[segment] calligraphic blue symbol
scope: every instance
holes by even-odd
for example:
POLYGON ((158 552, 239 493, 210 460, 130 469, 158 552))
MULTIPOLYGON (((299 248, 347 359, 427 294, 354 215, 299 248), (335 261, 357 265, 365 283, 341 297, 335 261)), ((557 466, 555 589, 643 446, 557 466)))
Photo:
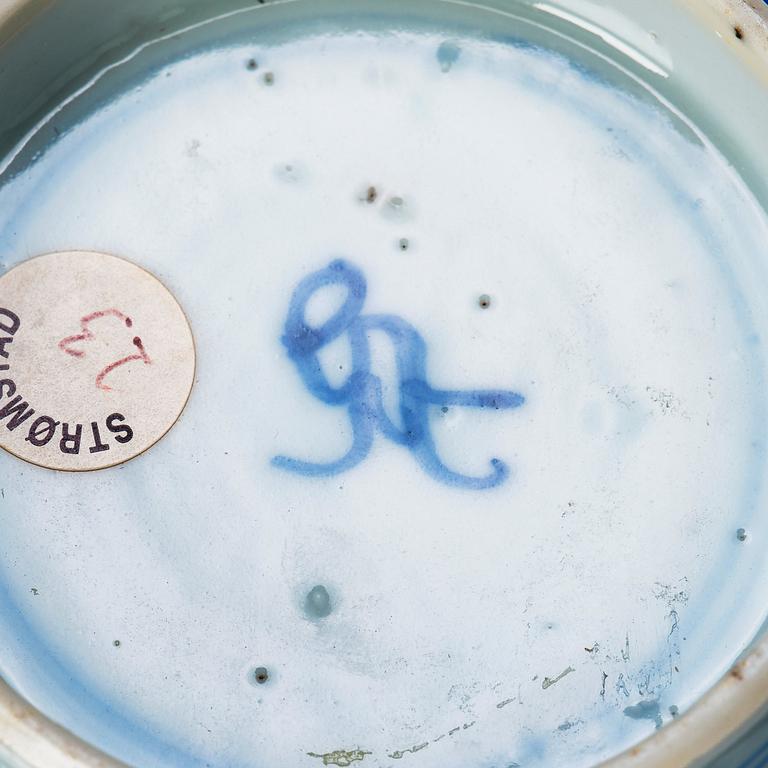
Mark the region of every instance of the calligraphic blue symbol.
POLYGON ((459 473, 446 466, 438 455, 429 424, 429 406, 507 409, 519 408, 526 399, 516 392, 500 390, 438 390, 429 385, 426 376, 426 343, 416 329, 398 316, 387 314, 361 315, 368 287, 363 273, 355 266, 342 260, 335 260, 328 266, 304 278, 294 290, 281 340, 308 391, 326 405, 347 407, 353 435, 352 445, 345 455, 329 463, 318 463, 282 456, 273 457, 273 466, 306 476, 330 476, 349 470, 364 460, 370 452, 377 430, 390 440, 408 449, 426 473, 441 483, 468 489, 481 490, 498 486, 509 477, 509 468, 502 460, 493 457, 490 472, 482 476, 470 476, 459 473), (368 336, 372 331, 387 335, 394 348, 398 381, 400 427, 390 419, 383 404, 381 379, 371 372, 371 355, 368 336), (348 334, 353 369, 342 385, 333 386, 325 375, 317 353, 344 333, 348 334), (315 293, 336 284, 346 288, 345 300, 335 313, 319 326, 311 326, 306 319, 307 305, 315 293))

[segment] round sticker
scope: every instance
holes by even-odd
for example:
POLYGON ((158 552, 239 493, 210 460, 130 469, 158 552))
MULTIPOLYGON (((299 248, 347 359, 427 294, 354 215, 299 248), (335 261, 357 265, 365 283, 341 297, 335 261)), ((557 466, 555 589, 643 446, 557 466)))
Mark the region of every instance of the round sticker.
POLYGON ((191 330, 181 307, 166 287, 149 272, 123 259, 102 253, 75 251, 46 254, 19 264, 0 277, 0 446, 21 459, 51 469, 82 471, 101 469, 130 460, 152 446, 173 426, 186 404, 194 380, 195 352, 191 330))

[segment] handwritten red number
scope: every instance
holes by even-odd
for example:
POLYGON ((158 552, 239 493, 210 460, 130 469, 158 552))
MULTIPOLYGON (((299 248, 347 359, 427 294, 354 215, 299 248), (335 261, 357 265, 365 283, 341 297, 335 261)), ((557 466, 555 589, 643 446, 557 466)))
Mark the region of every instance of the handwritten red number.
MULTIPOLYGON (((89 326, 93 321, 104 318, 113 317, 124 323, 126 327, 131 328, 133 324, 132 319, 115 308, 93 312, 80 319, 81 333, 61 339, 58 344, 59 348, 64 352, 72 356, 80 358, 85 357, 85 350, 72 348, 73 344, 90 341, 96 336, 89 326)), ((139 352, 127 355, 108 365, 97 374, 95 381, 97 388, 107 391, 111 391, 111 387, 103 381, 109 374, 120 366, 136 361, 141 361, 145 364, 151 364, 151 360, 146 351, 140 337, 135 335, 132 342, 139 352)))

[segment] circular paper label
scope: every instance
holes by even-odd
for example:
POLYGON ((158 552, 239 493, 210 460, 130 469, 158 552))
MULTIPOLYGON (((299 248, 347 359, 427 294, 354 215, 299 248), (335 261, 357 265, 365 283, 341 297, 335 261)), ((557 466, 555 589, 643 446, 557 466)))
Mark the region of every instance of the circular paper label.
POLYGON ((105 468, 131 459, 151 447, 174 425, 186 403, 194 380, 195 356, 193 337, 185 314, 171 293, 149 272, 123 259, 97 252, 75 251, 48 254, 23 262, 0 277, 0 446, 21 459, 52 469, 83 471, 105 468))

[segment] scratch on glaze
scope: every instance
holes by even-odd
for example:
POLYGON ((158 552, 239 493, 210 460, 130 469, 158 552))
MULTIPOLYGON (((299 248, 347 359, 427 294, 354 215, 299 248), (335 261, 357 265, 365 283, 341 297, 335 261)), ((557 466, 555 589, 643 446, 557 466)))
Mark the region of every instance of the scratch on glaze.
POLYGON ((343 768, 350 765, 354 762, 362 761, 368 755, 374 753, 358 749, 349 751, 347 750, 337 750, 329 753, 319 754, 311 752, 307 753, 308 756, 323 760, 323 765, 328 766, 336 766, 343 768))
POLYGON ((576 670, 570 666, 566 669, 556 677, 554 678, 545 677, 542 683, 542 689, 546 690, 547 689, 558 682, 566 676, 576 670))

